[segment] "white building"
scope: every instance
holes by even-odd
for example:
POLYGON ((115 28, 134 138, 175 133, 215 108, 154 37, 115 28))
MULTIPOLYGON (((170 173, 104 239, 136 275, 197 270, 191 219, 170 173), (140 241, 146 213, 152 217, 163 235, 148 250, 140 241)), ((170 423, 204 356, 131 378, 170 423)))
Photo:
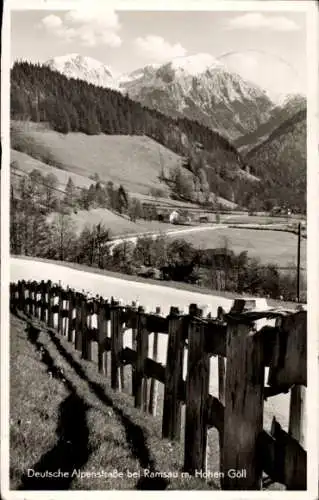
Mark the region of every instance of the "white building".
POLYGON ((178 223, 180 216, 178 212, 177 211, 173 211, 170 215, 169 217, 169 221, 171 224, 175 224, 178 223))

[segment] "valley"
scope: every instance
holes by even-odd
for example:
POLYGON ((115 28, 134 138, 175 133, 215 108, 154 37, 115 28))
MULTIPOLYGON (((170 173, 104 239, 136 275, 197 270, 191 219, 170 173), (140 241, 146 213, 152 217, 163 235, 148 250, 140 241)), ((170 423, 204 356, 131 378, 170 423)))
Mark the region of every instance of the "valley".
MULTIPOLYGON (((46 178, 55 185, 50 209, 42 207, 46 214, 43 221, 61 240, 60 246, 49 251, 46 243, 37 256, 68 256, 67 260, 82 259, 85 264, 87 250, 68 250, 72 238, 80 243, 82 238, 94 238, 83 245, 98 245, 89 251, 91 264, 98 256, 98 267, 102 266, 101 245, 93 234, 102 232, 105 241, 123 237, 123 243, 115 252, 126 262, 114 264, 119 272, 130 268, 124 242, 144 234, 168 235, 167 250, 174 247, 174 240, 181 239, 195 252, 227 247, 237 254, 246 251, 250 264, 257 257, 261 269, 274 264, 278 270, 293 270, 296 263, 296 235, 288 232, 263 230, 263 217, 258 221, 257 213, 263 213, 270 225, 281 221, 270 216, 274 208, 285 216, 289 213, 303 214, 305 209, 306 156, 305 141, 306 110, 303 96, 288 96, 281 106, 272 103, 264 91, 228 71, 223 65, 203 56, 175 60, 162 66, 154 65, 121 77, 116 87, 109 70, 97 62, 73 54, 37 68, 23 61, 12 68, 11 158, 14 188, 12 195, 18 205, 23 202, 24 192, 20 190, 28 178, 33 184, 40 175, 43 186, 29 188, 43 200, 46 178), (181 102, 181 90, 190 97, 195 87, 215 99, 213 106, 217 115, 206 109, 207 114, 217 123, 203 123, 194 108, 189 115, 190 101, 177 112, 158 109, 156 105, 139 99, 139 88, 145 96, 159 88, 168 93, 177 82, 181 87, 173 92, 177 101, 181 102), (232 143, 227 119, 228 111, 241 136, 232 143), (58 95, 57 108, 52 107, 53 97, 50 80, 58 95), (244 113, 250 115, 249 130, 245 128, 244 113), (176 211, 179 222, 169 221, 172 211, 176 211), (258 227, 248 229, 238 225, 245 222, 258 227), (241 99, 242 115, 234 113, 241 99), (186 225, 199 226, 199 231, 188 230, 186 225), (27 100, 26 91, 34 95, 35 101, 27 100), (226 227, 217 225, 226 222, 226 227), (228 135, 222 127, 229 129, 228 135)), ((306 245, 303 239, 301 251, 301 269, 306 267, 306 245)), ((141 261, 154 261, 147 252, 141 261)), ((25 246, 35 248, 32 239, 25 246)), ((105 255, 103 266, 110 266, 105 255)), ((28 225, 27 219, 16 224, 28 225)), ((298 218, 293 227, 295 234, 298 218)))

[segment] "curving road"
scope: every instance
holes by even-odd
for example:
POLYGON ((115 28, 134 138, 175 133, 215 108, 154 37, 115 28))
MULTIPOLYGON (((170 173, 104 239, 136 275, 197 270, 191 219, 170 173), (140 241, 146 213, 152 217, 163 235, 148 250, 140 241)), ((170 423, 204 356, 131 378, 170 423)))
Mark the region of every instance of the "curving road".
POLYGON ((155 238, 162 235, 169 236, 179 234, 183 234, 193 232, 212 230, 228 228, 228 224, 220 224, 218 225, 208 225, 202 226, 190 227, 183 229, 175 229, 169 230, 162 232, 156 231, 158 232, 149 232, 136 234, 132 234, 121 237, 117 237, 113 239, 106 244, 110 249, 111 254, 116 246, 124 242, 131 242, 135 244, 138 238, 143 237, 149 236, 150 237, 155 238))
MULTIPOLYGON (((60 281, 62 286, 68 285, 75 289, 101 295, 107 298, 112 296, 120 298, 128 304, 135 300, 148 309, 155 312, 156 306, 160 306, 163 314, 168 314, 170 306, 179 307, 182 311, 188 308, 190 303, 196 303, 200 306, 205 306, 206 311, 215 316, 219 305, 226 309, 230 308, 231 299, 221 297, 211 296, 185 290, 170 288, 159 285, 142 283, 74 269, 51 263, 11 257, 10 262, 10 281, 14 282, 21 279, 38 281, 45 280, 60 281)), ((272 418, 275 414, 279 422, 287 429, 289 410, 289 395, 280 395, 269 399, 265 404, 264 421, 264 428, 270 428, 272 418)), ((211 358, 211 370, 210 393, 218 397, 218 374, 216 358, 211 358)), ((159 335, 159 362, 166 363, 167 335, 159 335)), ((123 340, 126 346, 131 346, 131 336, 128 330, 123 340)), ((153 339, 150 335, 149 355, 151 358, 153 339)))

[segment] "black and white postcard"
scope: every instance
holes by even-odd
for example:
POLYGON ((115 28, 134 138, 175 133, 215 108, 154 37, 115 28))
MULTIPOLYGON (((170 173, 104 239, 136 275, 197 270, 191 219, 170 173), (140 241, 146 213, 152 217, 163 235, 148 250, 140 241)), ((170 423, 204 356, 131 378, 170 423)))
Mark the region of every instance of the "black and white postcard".
POLYGON ((15 1, 5 3, 2 31, 1 306, 1 375, 2 379, 1 450, 2 493, 5 499, 61 498, 77 491, 86 497, 138 490, 190 491, 221 498, 290 498, 313 499, 318 497, 318 372, 318 156, 318 12, 316 2, 256 1, 176 2, 15 1))

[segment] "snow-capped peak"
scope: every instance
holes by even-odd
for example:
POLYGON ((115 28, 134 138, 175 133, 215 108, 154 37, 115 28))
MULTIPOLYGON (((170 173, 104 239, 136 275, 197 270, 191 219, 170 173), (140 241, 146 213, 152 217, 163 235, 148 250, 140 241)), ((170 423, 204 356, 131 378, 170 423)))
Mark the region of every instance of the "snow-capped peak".
POLYGON ((99 86, 117 88, 117 83, 113 74, 109 67, 103 63, 88 56, 83 56, 76 53, 69 54, 52 58, 44 64, 48 66, 52 69, 60 72, 70 78, 82 79, 88 82, 99 86))
POLYGON ((168 63, 172 69, 177 70, 181 70, 187 73, 192 76, 196 76, 203 73, 209 69, 215 69, 220 68, 225 69, 225 67, 220 61, 210 54, 206 53, 201 53, 193 55, 177 57, 168 63))

